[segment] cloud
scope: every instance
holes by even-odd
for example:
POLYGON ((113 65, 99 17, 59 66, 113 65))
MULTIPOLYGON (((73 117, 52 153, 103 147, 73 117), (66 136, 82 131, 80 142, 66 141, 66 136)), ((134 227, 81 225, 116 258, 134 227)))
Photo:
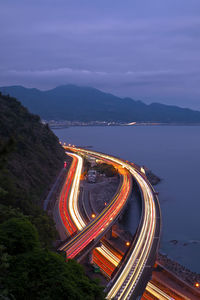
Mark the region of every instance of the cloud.
POLYGON ((78 0, 74 1, 68 0, 52 0, 18 1, 9 0, 0 2, 0 26, 5 29, 0 31, 1 46, 0 51, 0 85, 19 84, 45 89, 61 84, 70 83, 94 86, 119 95, 142 99, 148 102, 156 100, 167 103, 194 107, 200 109, 200 94, 198 81, 200 76, 200 36, 199 32, 200 22, 199 16, 200 2, 193 0, 171 0, 165 1, 127 0, 125 5, 121 1, 105 0, 100 1, 78 0))

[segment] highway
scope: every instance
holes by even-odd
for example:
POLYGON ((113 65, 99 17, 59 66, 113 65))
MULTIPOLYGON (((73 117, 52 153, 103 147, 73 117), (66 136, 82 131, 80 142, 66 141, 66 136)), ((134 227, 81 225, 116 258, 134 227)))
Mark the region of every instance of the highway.
POLYGON ((146 291, 148 292, 155 297, 160 300, 176 300, 164 292, 159 288, 155 285, 150 282, 147 284, 146 291))
MULTIPOLYGON (((81 173, 83 162, 82 158, 78 155, 73 153, 66 153, 73 158, 72 164, 68 174, 67 179, 64 186, 65 191, 67 186, 70 192, 64 194, 68 200, 69 204, 67 205, 70 216, 72 221, 78 230, 82 230, 86 225, 83 219, 81 214, 78 209, 78 192, 80 181, 81 173), (72 183, 71 184, 70 190, 68 186, 68 182, 72 183)), ((111 249, 107 246, 103 244, 101 247, 97 247, 95 250, 100 253, 101 256, 98 260, 97 264, 101 266, 107 275, 111 276, 114 270, 119 264, 122 258, 118 255, 111 249), (104 261, 102 257, 106 259, 104 261)), ((146 290, 152 295, 161 300, 174 300, 174 299, 161 290, 156 286, 150 282, 147 285, 146 290)), ((61 192, 60 203, 62 203, 62 194, 61 192)), ((96 255, 97 259, 99 257, 96 255)))
POLYGON ((83 164, 83 159, 79 155, 67 153, 70 157, 70 154, 72 157, 77 159, 77 165, 76 170, 74 174, 73 183, 72 182, 71 190, 69 198, 69 209, 70 215, 76 227, 79 231, 82 230, 85 225, 85 224, 79 212, 78 205, 78 197, 80 182, 81 173, 83 164))
MULTIPOLYGON (((99 267, 103 269, 104 273, 110 278, 114 270, 119 264, 122 258, 111 249, 106 245, 103 244, 103 245, 94 249, 93 256, 94 256, 93 260, 99 267)), ((176 300, 173 298, 165 292, 163 291, 157 286, 151 282, 148 282, 147 286, 146 287, 146 291, 152 296, 159 300, 176 300)), ((150 299, 152 299, 151 296, 150 299)))
POLYGON ((73 153, 68 153, 66 154, 72 157, 72 159, 73 159, 68 173, 59 198, 59 214, 64 228, 67 234, 71 236, 73 234, 77 232, 77 230, 81 230, 82 228, 83 223, 78 210, 78 196, 80 181, 81 172, 83 163, 83 159, 78 155, 73 153))
MULTIPOLYGON (((83 230, 86 225, 84 219, 79 211, 78 206, 78 193, 80 182, 81 173, 82 167, 82 159, 79 155, 72 153, 67 152, 68 155, 72 157, 73 160, 64 185, 60 195, 59 202, 59 210, 63 225, 68 233, 72 235, 76 232, 83 230)), ((115 204, 116 199, 118 204, 121 200, 121 192, 126 188, 122 186, 124 181, 125 183, 128 177, 123 173, 127 173, 121 167, 121 176, 123 176, 124 180, 122 180, 119 191, 120 197, 115 196, 112 202, 115 204)), ((120 167, 117 165, 112 163, 116 167, 120 167)), ((109 206, 104 211, 108 211, 109 206)), ((131 188, 130 186, 128 190, 130 192, 131 188)), ((108 222, 106 220, 106 228, 108 222)), ((100 232, 102 235, 102 230, 100 232)), ((113 219, 111 216, 111 220, 113 219)), ((90 230, 90 225, 89 228, 90 230)))
MULTIPOLYGON (((128 171, 127 174, 131 173, 139 185, 142 194, 143 204, 143 215, 137 237, 132 248, 131 248, 127 257, 119 271, 111 281, 109 286, 109 290, 106 299, 129 299, 137 287, 139 281, 145 277, 145 267, 148 267, 148 260, 155 255, 159 243, 160 227, 160 212, 158 202, 156 207, 155 203, 157 200, 154 191, 152 187, 144 175, 137 170, 133 165, 111 156, 104 154, 79 148, 70 147, 66 147, 66 149, 83 154, 98 157, 101 159, 106 159, 121 166, 128 171)), ((119 200, 113 199, 109 206, 109 214, 107 210, 108 207, 86 228, 69 242, 59 249, 67 251, 68 258, 74 258, 85 246, 96 238, 95 234, 93 232, 100 234, 106 227, 108 220, 112 221, 113 217, 116 218, 123 206, 121 202, 125 202, 124 199, 128 196, 125 187, 129 186, 128 181, 128 175, 124 177, 122 189, 116 196, 119 200), (119 209, 117 213, 116 215, 116 209, 119 209)))
MULTIPOLYGON (((81 151, 73 148, 73 151, 98 158, 109 163, 113 163, 119 170, 119 161, 121 161, 121 174, 126 177, 128 170, 136 178, 142 194, 142 199, 144 203, 143 208, 143 212, 137 236, 131 246, 127 256, 124 261, 105 245, 95 248, 96 253, 94 263, 100 266, 103 271, 111 280, 111 284, 109 284, 108 289, 107 299, 110 299, 109 294, 121 278, 122 281, 121 289, 112 299, 129 299, 130 297, 134 299, 141 295, 141 291, 134 293, 138 286, 140 287, 138 283, 141 279, 145 281, 145 268, 150 268, 149 258, 156 253, 159 240, 160 228, 160 223, 159 206, 155 192, 142 173, 138 171, 138 167, 134 167, 134 164, 122 161, 117 158, 91 151, 81 149, 81 151), (122 278, 123 273, 128 263, 130 266, 130 259, 134 252, 138 244, 138 240, 141 244, 141 235, 143 231, 145 219, 145 204, 148 207, 145 201, 155 201, 155 224, 154 235, 148 257, 135 283, 135 287, 130 291, 131 281, 136 278, 132 276, 137 271, 139 259, 138 257, 145 254, 144 248, 140 250, 142 253, 135 252, 137 256, 132 269, 130 271, 126 277, 122 278), (117 267, 119 267, 119 272, 112 278, 112 274, 117 267), (129 287, 129 294, 126 293, 129 287), (134 174, 133 170, 137 173, 138 174, 134 174)), ((60 197, 60 213, 64 216, 63 223, 67 221, 68 226, 71 221, 70 229, 74 228, 70 234, 73 235, 91 224, 92 223, 86 224, 79 210, 78 197, 79 188, 82 166, 82 158, 78 155, 74 153, 68 153, 73 159, 67 178, 60 197), (61 211, 65 211, 64 215, 61 211)), ((177 299, 176 297, 168 295, 166 292, 167 289, 162 290, 163 287, 156 282, 148 282, 145 293, 142 299, 148 299, 171 300, 177 299)), ((111 203, 116 200, 116 195, 119 198, 120 193, 123 192, 124 179, 123 179, 119 190, 111 202, 111 203)), ((99 233, 97 239, 102 237, 105 233, 106 230, 99 233)), ((151 230, 154 222, 153 221, 146 226, 151 230)), ((146 245, 151 234, 150 233, 146 237, 146 245)), ((152 215, 153 211, 149 210, 149 215, 152 215)), ((114 223, 115 219, 111 219, 112 223, 114 223)), ((99 220, 100 223, 101 218, 99 220)))
POLYGON ((132 183, 131 177, 128 171, 126 171, 121 168, 121 179, 121 183, 120 187, 112 200, 104 209, 100 214, 95 217, 93 221, 88 224, 74 237, 68 242, 59 248, 60 251, 66 251, 67 257, 71 259, 76 257, 82 250, 92 242, 97 241, 103 236, 110 227, 121 212, 122 209, 126 203, 129 197, 131 191, 132 183))

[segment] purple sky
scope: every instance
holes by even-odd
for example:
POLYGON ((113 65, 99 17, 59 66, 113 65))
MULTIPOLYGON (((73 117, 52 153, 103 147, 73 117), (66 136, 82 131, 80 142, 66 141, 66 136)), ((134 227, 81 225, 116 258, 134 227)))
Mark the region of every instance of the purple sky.
POLYGON ((58 85, 70 83, 95 87, 123 97, 129 96, 135 99, 140 99, 147 103, 154 102, 159 102, 194 108, 200 110, 200 0, 70 0, 0 0, 0 86, 17 84, 44 89, 52 88, 58 85))

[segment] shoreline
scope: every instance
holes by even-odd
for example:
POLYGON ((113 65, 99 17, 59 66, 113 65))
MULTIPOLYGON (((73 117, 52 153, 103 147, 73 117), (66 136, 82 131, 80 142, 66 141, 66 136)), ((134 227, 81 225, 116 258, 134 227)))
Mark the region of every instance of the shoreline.
POLYGON ((48 124, 51 129, 65 129, 71 127, 120 127, 136 127, 140 126, 144 127, 148 126, 152 127, 159 126, 200 126, 200 123, 188 123, 182 122, 184 123, 174 122, 169 123, 155 122, 137 122, 127 123, 117 122, 99 121, 83 122, 79 121, 55 120, 42 120, 43 125, 44 124, 48 124))

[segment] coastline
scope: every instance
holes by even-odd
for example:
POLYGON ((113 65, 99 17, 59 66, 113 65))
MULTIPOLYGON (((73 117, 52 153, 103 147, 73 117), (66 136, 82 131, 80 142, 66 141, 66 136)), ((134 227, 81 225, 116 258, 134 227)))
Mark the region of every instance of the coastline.
POLYGON ((64 129, 70 127, 108 127, 116 127, 121 126, 125 127, 144 126, 200 126, 200 123, 187 123, 183 122, 177 123, 179 122, 174 123, 174 122, 169 123, 155 122, 133 122, 129 123, 119 122, 99 121, 93 121, 89 122, 81 121, 58 120, 42 120, 42 123, 47 124, 48 124, 51 129, 64 129))

